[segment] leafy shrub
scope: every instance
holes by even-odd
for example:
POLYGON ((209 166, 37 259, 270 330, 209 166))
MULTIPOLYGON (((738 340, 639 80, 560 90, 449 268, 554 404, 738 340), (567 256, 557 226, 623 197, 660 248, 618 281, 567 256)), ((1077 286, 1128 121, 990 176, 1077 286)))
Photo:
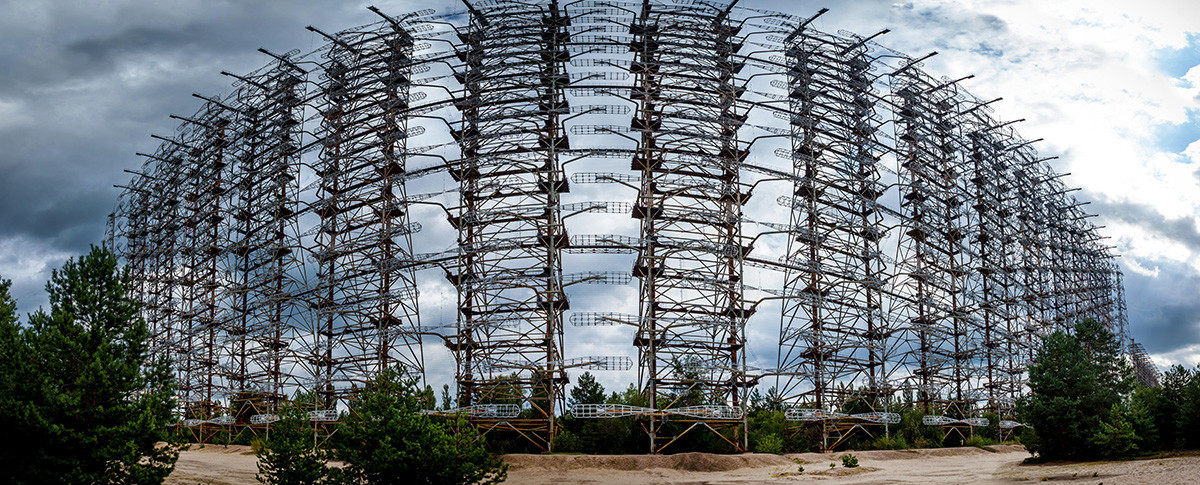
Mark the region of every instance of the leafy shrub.
POLYGON ((553 449, 557 452, 578 452, 585 451, 582 440, 579 436, 567 429, 561 429, 554 438, 553 449))
POLYGON ((912 448, 911 446, 903 436, 899 435, 895 435, 891 436, 883 436, 875 439, 866 446, 871 449, 884 450, 899 450, 912 448))
POLYGON ((777 435, 772 434, 761 437, 756 443, 754 451, 761 453, 779 454, 783 452, 783 439, 777 435))
POLYGON ((855 468, 859 466, 858 459, 852 454, 846 454, 841 457, 842 464, 846 468, 855 468))
POLYGON ((338 428, 335 457, 346 464, 340 471, 351 483, 361 484, 394 483, 401 478, 404 484, 498 483, 506 480, 507 466, 499 457, 491 454, 463 415, 446 420, 420 413, 423 404, 413 382, 404 380, 398 369, 387 369, 378 376, 367 390, 361 392, 347 419, 338 428))
POLYGON ((967 438, 964 443, 965 446, 971 446, 979 448, 983 448, 987 446, 991 446, 998 443, 994 440, 978 434, 974 434, 967 438))
POLYGON ((264 452, 266 448, 266 443, 265 439, 261 438, 253 438, 250 442, 250 447, 252 452, 257 456, 264 452))
POLYGON ((891 428, 891 435, 899 438, 903 438, 905 442, 916 448, 928 448, 941 447, 943 438, 942 430, 938 427, 924 425, 922 421, 925 414, 923 409, 911 409, 899 410, 901 417, 901 423, 891 428))

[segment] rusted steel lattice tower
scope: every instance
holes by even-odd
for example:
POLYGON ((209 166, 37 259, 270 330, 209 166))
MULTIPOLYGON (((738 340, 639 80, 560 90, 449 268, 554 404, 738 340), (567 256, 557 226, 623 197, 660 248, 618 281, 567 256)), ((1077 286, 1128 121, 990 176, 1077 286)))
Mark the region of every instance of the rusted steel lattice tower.
POLYGON ((817 14, 803 17, 708 0, 558 1, 485 0, 440 15, 429 9, 396 17, 372 8, 374 23, 331 33, 310 27, 326 43, 310 53, 270 53, 265 67, 234 78, 232 94, 210 97, 132 173, 110 222, 111 244, 130 267, 157 354, 173 357, 180 384, 180 422, 201 441, 219 432, 257 431, 274 420, 279 403, 297 397, 310 405, 311 419, 330 433, 362 388, 387 367, 421 384, 454 383, 454 403, 428 413, 466 413, 481 431, 526 438, 534 449, 551 451, 559 417, 632 417, 645 428, 652 452, 667 450, 684 435, 709 428, 735 449, 745 449, 748 400, 761 387, 797 426, 818 426, 829 449, 860 432, 875 434, 898 421, 898 409, 922 409, 926 424, 965 436, 996 412, 1003 434, 1018 426, 1011 414, 1040 339, 1083 318, 1097 319, 1121 337, 1145 383, 1156 380, 1153 365, 1128 337, 1120 269, 1086 210, 1060 174, 988 102, 966 92, 964 79, 937 78, 923 71, 923 61, 875 43, 887 30, 868 36, 815 30, 817 14), (583 369, 630 371, 637 353, 637 385, 646 405, 579 404, 567 409, 570 374, 583 369), (588 356, 612 338, 629 345, 609 356, 588 356))
POLYGON ((900 312, 904 315, 908 345, 908 368, 912 370, 909 387, 916 388, 916 400, 925 411, 965 418, 971 402, 972 364, 977 357, 979 340, 966 280, 970 271, 964 245, 968 235, 967 205, 959 183, 966 167, 957 132, 959 125, 954 118, 960 108, 955 97, 956 86, 952 83, 942 83, 914 68, 893 75, 896 108, 897 154, 900 170, 901 207, 907 223, 901 232, 897 261, 902 280, 900 312))
MULTIPOLYGON (((740 221, 744 196, 739 185, 739 165, 746 155, 735 136, 745 119, 744 108, 736 102, 743 88, 736 83, 738 27, 729 20, 730 7, 709 4, 665 5, 644 1, 630 25, 633 85, 630 98, 636 103, 631 129, 640 139, 630 167, 640 174, 640 186, 632 217, 641 220, 639 238, 643 241, 632 274, 640 280, 640 324, 633 344, 639 349, 641 380, 652 409, 672 409, 685 416, 703 418, 712 425, 724 420, 740 425, 741 403, 745 396, 743 324, 754 309, 743 300, 739 278, 745 251, 740 221), (705 407, 718 402, 729 407, 705 407)), ((652 440, 666 437, 659 436, 660 421, 652 415, 649 427, 652 440)), ((655 450, 662 445, 652 441, 655 450)))
POLYGON ((320 406, 329 410, 386 367, 399 365, 409 377, 423 378, 424 365, 418 329, 417 290, 412 267, 412 234, 421 230, 421 224, 411 221, 404 179, 408 161, 408 139, 425 131, 421 126, 409 127, 411 77, 419 64, 413 60, 414 38, 397 20, 388 17, 377 30, 345 31, 334 37, 312 29, 330 39, 319 74, 313 102, 324 138, 307 145, 320 150, 312 170, 317 178, 307 188, 316 190, 309 217, 316 216, 304 237, 313 237, 311 259, 316 265, 316 279, 307 287, 311 316, 305 321, 302 366, 312 381, 320 406))
POLYGON ((470 23, 458 32, 463 43, 455 76, 464 88, 456 104, 463 114, 460 127, 452 133, 463 155, 450 174, 461 184, 460 204, 450 222, 458 231, 459 252, 455 271, 446 275, 458 290, 460 337, 446 344, 457 354, 460 405, 508 404, 529 410, 525 416, 497 416, 493 426, 510 426, 539 437, 539 444, 548 448, 555 426, 554 418, 564 402, 563 322, 568 303, 563 287, 561 250, 568 242, 560 211, 560 194, 569 190, 559 157, 569 146, 561 119, 568 111, 564 90, 570 81, 565 70, 568 19, 555 1, 544 4, 498 3, 469 8, 470 23))
POLYGON ((780 370, 787 377, 780 390, 784 399, 808 404, 790 414, 798 420, 820 422, 830 435, 841 436, 846 421, 834 419, 833 413, 862 415, 870 421, 889 419, 868 414, 885 410, 885 399, 889 393, 884 377, 889 327, 882 310, 883 262, 879 243, 884 234, 883 215, 876 200, 884 194, 878 166, 883 149, 876 136, 882 121, 876 113, 869 51, 863 39, 841 38, 805 28, 811 18, 785 38, 792 167, 792 195, 780 197, 779 203, 791 209, 786 260, 783 312, 780 370))

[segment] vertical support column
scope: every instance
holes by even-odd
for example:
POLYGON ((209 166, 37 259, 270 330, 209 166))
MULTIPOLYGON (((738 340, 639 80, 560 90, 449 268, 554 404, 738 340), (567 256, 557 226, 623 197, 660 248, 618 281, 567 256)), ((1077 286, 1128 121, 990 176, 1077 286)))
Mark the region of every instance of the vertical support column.
POLYGON ((876 95, 872 92, 871 63, 865 41, 831 36, 801 29, 792 35, 786 53, 794 183, 791 197, 780 197, 780 203, 791 208, 784 288, 779 365, 786 377, 780 390, 785 401, 814 411, 798 416, 803 420, 819 421, 823 426, 827 448, 847 437, 857 424, 849 413, 883 410, 888 391, 884 378, 885 338, 890 332, 882 314, 882 262, 878 244, 884 233, 876 199, 883 193, 877 166, 880 148, 874 136, 880 123, 874 112, 876 95))
POLYGON ((459 290, 458 335, 446 343, 456 357, 460 407, 504 405, 521 409, 519 415, 473 419, 479 427, 517 431, 542 450, 550 451, 557 431, 555 417, 564 405, 563 313, 570 307, 563 289, 561 252, 569 240, 562 222, 560 194, 569 191, 560 160, 561 152, 570 148, 561 116, 569 112, 564 91, 570 81, 563 64, 571 57, 566 48, 570 20, 555 0, 538 6, 503 1, 471 9, 470 21, 462 35, 456 79, 464 86, 456 102, 463 119, 452 133, 463 155, 454 163, 450 173, 461 186, 461 199, 449 220, 457 230, 460 250, 455 271, 445 275, 459 290))
POLYGON ((640 354, 639 380, 652 409, 648 425, 652 452, 657 452, 687 432, 667 425, 662 416, 671 411, 712 428, 740 426, 743 420, 741 406, 745 387, 744 323, 754 310, 742 298, 742 262, 748 249, 741 236, 741 209, 747 196, 740 191, 739 170, 748 153, 742 149, 737 134, 747 117, 737 109, 742 90, 734 75, 742 68, 735 55, 741 47, 737 28, 728 18, 730 9, 707 4, 683 6, 662 5, 646 0, 631 26, 634 84, 630 95, 637 105, 630 129, 638 133, 638 145, 630 168, 641 172, 639 192, 632 215, 641 221, 639 237, 643 241, 632 274, 640 280, 639 326, 634 342, 640 354))
POLYGON ((977 329, 971 322, 971 308, 966 296, 966 277, 968 273, 963 245, 967 232, 959 147, 960 139, 955 129, 958 100, 953 82, 938 83, 917 70, 907 69, 895 80, 898 150, 905 232, 901 235, 899 258, 904 313, 910 342, 907 361, 917 393, 916 403, 927 413, 937 412, 958 420, 970 415, 972 378, 979 340, 974 334, 977 329))

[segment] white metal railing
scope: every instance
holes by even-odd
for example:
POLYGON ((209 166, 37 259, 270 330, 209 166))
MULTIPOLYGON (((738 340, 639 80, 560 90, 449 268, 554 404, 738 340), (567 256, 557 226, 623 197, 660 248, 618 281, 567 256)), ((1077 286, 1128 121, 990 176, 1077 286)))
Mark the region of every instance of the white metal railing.
POLYGON ((307 412, 310 421, 319 422, 336 422, 338 419, 338 413, 336 409, 326 409, 322 410, 316 410, 307 412))
POLYGON ((276 422, 280 420, 280 417, 276 414, 258 414, 250 417, 250 423, 255 425, 268 424, 276 422))

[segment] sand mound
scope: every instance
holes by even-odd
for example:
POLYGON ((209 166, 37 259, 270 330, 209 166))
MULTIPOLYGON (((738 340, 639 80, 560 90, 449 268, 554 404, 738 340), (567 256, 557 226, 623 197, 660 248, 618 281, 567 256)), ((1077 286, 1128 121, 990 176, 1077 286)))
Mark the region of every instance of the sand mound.
POLYGON ((693 472, 718 472, 782 466, 794 466, 793 460, 807 464, 822 464, 835 463, 841 468, 841 456, 851 452, 862 462, 872 462, 896 460, 907 460, 932 457, 951 457, 1016 452, 1024 450, 1018 445, 1005 445, 983 449, 971 447, 910 450, 847 451, 831 453, 809 453, 784 455, 754 454, 727 455, 703 453, 684 453, 669 455, 562 455, 510 454, 503 457, 512 470, 539 470, 561 472, 585 469, 636 471, 659 469, 693 472))
POLYGON ((511 469, 537 469, 562 471, 588 468, 633 471, 653 469, 666 469, 697 472, 716 472, 729 471, 747 468, 758 468, 793 464, 787 458, 775 455, 764 454, 723 455, 704 453, 683 453, 672 455, 545 455, 511 454, 504 457, 511 469))
POLYGON ((956 457, 961 456, 984 455, 996 453, 1004 453, 1023 452, 1024 448, 1020 445, 998 445, 983 448, 969 447, 922 449, 857 451, 851 450, 828 453, 812 453, 790 454, 785 456, 790 459, 795 459, 803 463, 835 462, 839 464, 842 456, 846 454, 853 454, 861 461, 874 461, 905 460, 936 457, 956 457))

